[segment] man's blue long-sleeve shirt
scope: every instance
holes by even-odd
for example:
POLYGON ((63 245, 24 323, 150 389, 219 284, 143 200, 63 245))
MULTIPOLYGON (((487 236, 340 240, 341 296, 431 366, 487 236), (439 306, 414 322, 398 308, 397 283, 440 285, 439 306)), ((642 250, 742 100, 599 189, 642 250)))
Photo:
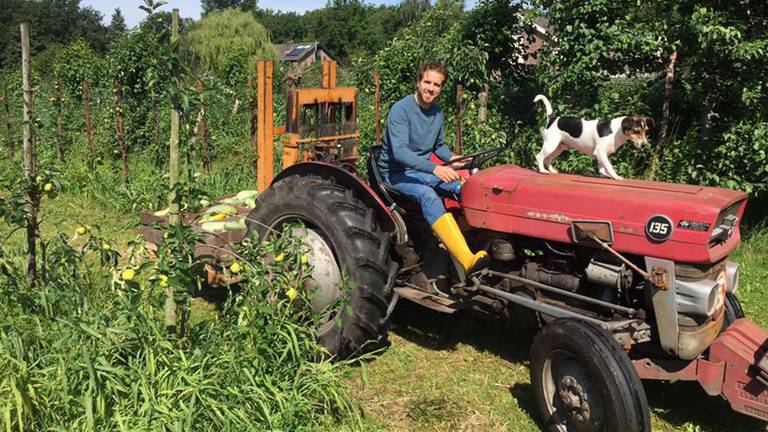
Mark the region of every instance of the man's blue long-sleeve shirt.
POLYGON ((407 169, 414 169, 432 174, 436 164, 429 159, 433 152, 442 160, 446 162, 450 161, 452 153, 445 143, 442 112, 437 104, 432 104, 429 109, 423 110, 418 104, 415 97, 412 93, 394 104, 389 113, 382 151, 377 164, 383 175, 387 176, 397 172, 403 172, 407 169))

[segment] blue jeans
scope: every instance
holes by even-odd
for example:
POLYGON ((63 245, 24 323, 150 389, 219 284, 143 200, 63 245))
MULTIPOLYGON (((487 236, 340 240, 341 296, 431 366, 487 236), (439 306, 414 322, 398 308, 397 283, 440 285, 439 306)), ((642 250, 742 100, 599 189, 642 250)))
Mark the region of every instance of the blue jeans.
POLYGON ((389 187, 400 193, 408 198, 417 202, 420 206, 424 217, 431 226, 446 212, 441 196, 458 199, 461 187, 461 183, 458 180, 450 183, 445 183, 440 180, 433 174, 415 170, 407 169, 405 172, 393 173, 388 176, 384 175, 384 180, 389 187))

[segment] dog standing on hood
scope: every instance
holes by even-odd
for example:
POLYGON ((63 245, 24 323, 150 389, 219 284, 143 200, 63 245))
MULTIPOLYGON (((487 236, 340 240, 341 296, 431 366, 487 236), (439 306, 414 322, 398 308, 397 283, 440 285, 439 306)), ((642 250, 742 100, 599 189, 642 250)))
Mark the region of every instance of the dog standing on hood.
POLYGON ((573 117, 553 117, 553 111, 550 103, 544 95, 537 95, 534 99, 534 103, 540 101, 544 103, 547 116, 547 125, 543 133, 543 142, 542 149, 536 156, 539 171, 543 173, 558 173, 552 166, 552 161, 567 148, 572 148, 594 157, 598 163, 600 175, 619 180, 624 179, 617 174, 609 160, 609 156, 616 152, 627 140, 631 140, 638 149, 647 143, 646 132, 655 125, 651 117, 627 116, 618 117, 608 120, 585 120, 573 117))

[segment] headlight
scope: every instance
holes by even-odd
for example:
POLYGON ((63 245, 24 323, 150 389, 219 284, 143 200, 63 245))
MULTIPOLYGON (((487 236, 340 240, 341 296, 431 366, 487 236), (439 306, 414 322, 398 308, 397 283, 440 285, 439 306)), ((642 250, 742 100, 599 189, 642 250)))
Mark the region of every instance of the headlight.
POLYGON ((715 286, 713 286, 708 297, 708 315, 711 317, 717 316, 724 303, 726 291, 726 281, 725 272, 721 272, 717 279, 715 286))

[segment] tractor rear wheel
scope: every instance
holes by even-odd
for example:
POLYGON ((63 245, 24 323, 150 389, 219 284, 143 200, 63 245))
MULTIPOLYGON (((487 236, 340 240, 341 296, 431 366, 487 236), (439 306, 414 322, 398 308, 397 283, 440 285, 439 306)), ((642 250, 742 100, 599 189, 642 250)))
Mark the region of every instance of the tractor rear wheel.
MULTIPOLYGON (((266 239, 271 232, 281 232, 284 225, 297 222, 303 223, 306 228, 304 242, 310 248, 309 259, 313 267, 312 308, 317 311, 338 302, 345 295, 344 304, 333 311, 334 315, 325 317, 316 330, 316 339, 335 359, 343 359, 362 353, 371 341, 379 339, 382 335, 387 308, 392 297, 391 287, 387 284, 390 267, 390 235, 382 231, 376 222, 372 209, 367 207, 349 190, 331 181, 315 176, 291 176, 277 182, 260 196, 254 209, 250 212, 247 223, 249 235, 257 235, 259 239, 266 239), (352 286, 345 293, 340 286, 343 271, 347 274, 352 286)), ((296 234, 302 230, 294 228, 296 234)))
POLYGON ((553 321, 543 328, 534 340, 530 355, 530 371, 534 397, 545 428, 551 431, 608 431, 637 432, 650 430, 649 408, 643 387, 628 357, 608 333, 595 324, 583 320, 564 318, 553 321))

